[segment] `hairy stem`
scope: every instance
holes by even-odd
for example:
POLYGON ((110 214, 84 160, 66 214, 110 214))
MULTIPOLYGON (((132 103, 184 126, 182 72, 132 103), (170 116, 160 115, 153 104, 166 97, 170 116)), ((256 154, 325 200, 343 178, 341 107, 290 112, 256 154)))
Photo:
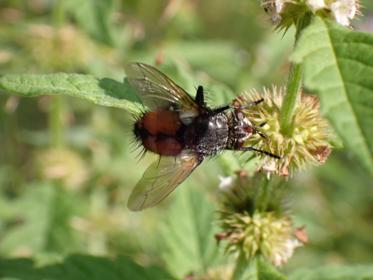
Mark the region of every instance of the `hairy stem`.
POLYGON ((266 211, 270 197, 272 188, 271 188, 270 184, 270 180, 263 176, 261 180, 261 186, 260 191, 258 194, 256 209, 257 210, 262 212, 266 211))
POLYGON ((298 64, 294 64, 291 66, 289 78, 287 85, 287 90, 281 109, 280 123, 281 129, 281 134, 288 136, 292 133, 293 116, 295 109, 296 102, 299 94, 302 81, 303 69, 302 65, 298 64))
POLYGON ((241 251, 236 262, 232 277, 232 280, 236 280, 243 279, 243 276, 249 265, 249 263, 245 256, 246 255, 242 252, 241 251))

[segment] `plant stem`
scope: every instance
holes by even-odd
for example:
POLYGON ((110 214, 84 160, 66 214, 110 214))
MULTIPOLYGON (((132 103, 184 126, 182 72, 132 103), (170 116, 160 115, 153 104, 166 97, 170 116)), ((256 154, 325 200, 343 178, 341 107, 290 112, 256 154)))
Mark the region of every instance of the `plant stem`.
MULTIPOLYGON (((63 145, 63 118, 62 120, 63 112, 63 100, 62 96, 53 96, 52 98, 50 111, 49 114, 49 126, 50 140, 51 146, 55 147, 59 147, 63 145)), ((58 37, 58 29, 64 24, 65 20, 65 8, 62 0, 57 0, 54 6, 52 13, 52 21, 54 26, 55 34, 58 37)))
POLYGON ((237 260, 236 259, 236 264, 233 272, 232 279, 235 280, 243 279, 243 276, 245 272, 248 268, 249 264, 249 262, 246 258, 244 253, 242 252, 240 252, 240 253, 237 260))
POLYGON ((52 21, 55 29, 57 29, 61 27, 64 24, 65 20, 65 8, 63 2, 63 0, 57 0, 54 6, 54 8, 52 12, 52 21))
MULTIPOLYGON (((290 68, 289 76, 287 86, 287 91, 285 96, 283 102, 281 109, 280 123, 281 133, 286 136, 290 136, 292 132, 293 116, 295 109, 296 104, 302 83, 303 69, 303 64, 292 64, 290 68)), ((295 46, 303 29, 309 24, 311 19, 311 15, 305 14, 298 22, 296 25, 296 29, 295 40, 294 46, 295 46)))
POLYGON ((52 98, 52 102, 49 114, 49 126, 50 140, 51 146, 55 147, 59 147, 63 145, 63 123, 62 116, 63 108, 62 110, 63 105, 61 96, 53 96, 52 98))
POLYGON ((260 191, 258 195, 257 201, 256 210, 263 212, 266 211, 268 204, 269 199, 271 192, 272 189, 270 185, 270 180, 263 176, 262 179, 260 191))
POLYGON ((293 116, 295 109, 296 102, 299 94, 302 81, 303 70, 303 66, 300 64, 292 64, 291 66, 290 73, 287 85, 287 91, 281 108, 280 125, 281 129, 281 133, 286 136, 290 135, 292 131, 293 116))

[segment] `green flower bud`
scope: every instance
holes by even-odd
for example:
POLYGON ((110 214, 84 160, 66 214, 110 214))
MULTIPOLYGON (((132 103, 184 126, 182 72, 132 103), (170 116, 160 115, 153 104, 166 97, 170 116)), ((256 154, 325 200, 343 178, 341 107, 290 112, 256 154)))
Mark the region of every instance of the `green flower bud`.
POLYGON ((302 229, 303 236, 299 233, 300 229, 294 229, 291 217, 287 214, 283 204, 281 189, 277 187, 271 190, 271 195, 265 207, 261 205, 259 177, 249 178, 244 174, 240 173, 229 186, 223 186, 222 191, 221 207, 219 221, 223 231, 215 235, 218 241, 224 240, 227 244, 225 249, 229 253, 243 255, 249 260, 258 255, 263 257, 275 265, 279 266, 287 262, 296 248, 301 246, 306 242, 305 233, 302 229))

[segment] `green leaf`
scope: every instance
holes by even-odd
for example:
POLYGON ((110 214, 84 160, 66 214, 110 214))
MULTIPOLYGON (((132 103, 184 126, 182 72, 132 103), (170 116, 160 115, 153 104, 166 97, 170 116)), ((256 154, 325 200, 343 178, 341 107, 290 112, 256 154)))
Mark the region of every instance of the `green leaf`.
POLYGON ((319 93, 322 109, 333 125, 336 131, 341 137, 345 145, 369 170, 373 171, 373 76, 373 36, 367 33, 355 32, 320 18, 316 17, 311 25, 305 29, 298 42, 295 51, 292 56, 292 60, 297 63, 304 63, 304 82, 306 87, 319 93))
POLYGON ((167 248, 163 255, 163 257, 170 271, 179 278, 182 278, 189 273, 194 272, 204 272, 213 263, 217 255, 217 244, 214 235, 217 231, 214 225, 214 206, 206 199, 204 191, 194 189, 191 185, 182 187, 177 194, 173 204, 168 211, 168 215, 165 224, 162 228, 162 238, 167 248))
POLYGON ((82 0, 78 2, 73 0, 64 0, 68 12, 70 12, 75 20, 76 20, 79 26, 95 39, 100 42, 109 45, 113 45, 114 39, 114 35, 112 31, 113 26, 111 25, 113 20, 113 15, 115 11, 115 6, 113 0, 100 1, 90 0, 82 0))
POLYGON ((159 280, 173 279, 167 272, 160 268, 156 267, 142 267, 126 257, 119 257, 115 259, 83 255, 72 255, 67 258, 61 263, 40 267, 36 265, 32 259, 0 259, 0 279, 8 279, 19 280, 23 279, 28 280, 50 279, 57 280, 63 279, 70 280, 76 279, 83 280, 87 279, 91 280, 100 279, 116 280, 129 279, 148 280, 152 279, 159 280))
POLYGON ((307 280, 373 280, 373 264, 370 265, 343 266, 328 267, 324 267, 311 269, 301 269, 296 271, 290 275, 289 280, 300 280, 298 279, 307 280))
POLYGON ((139 100, 127 81, 120 82, 106 78, 99 79, 90 75, 60 73, 54 74, 44 74, 40 75, 26 74, 11 74, 0 77, 0 88, 7 92, 13 93, 28 97, 34 97, 44 95, 64 95, 82 98, 99 105, 125 109, 131 112, 138 112, 139 109, 137 103, 139 100))
POLYGON ((70 224, 71 218, 81 212, 77 202, 77 195, 68 194, 56 185, 43 183, 45 184, 32 184, 27 186, 27 190, 21 198, 8 205, 8 213, 6 218, 1 208, 0 217, 5 218, 7 223, 16 223, 3 234, 0 246, 0 250, 6 254, 10 254, 15 251, 25 249, 35 254, 43 251, 67 253, 81 248, 81 244, 74 234, 70 224))

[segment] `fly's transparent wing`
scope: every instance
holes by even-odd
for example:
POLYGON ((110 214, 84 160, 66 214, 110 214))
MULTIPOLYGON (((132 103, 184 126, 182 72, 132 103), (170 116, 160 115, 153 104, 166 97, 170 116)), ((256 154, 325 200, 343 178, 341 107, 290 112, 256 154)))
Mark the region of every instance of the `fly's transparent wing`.
POLYGON ((143 176, 134 188, 129 198, 127 206, 131 211, 139 211, 153 206, 159 203, 173 191, 179 184, 183 182, 200 163, 198 156, 193 153, 188 151, 185 151, 176 157, 161 157, 159 161, 158 160, 152 163, 144 173, 143 176))
POLYGON ((129 83, 137 92, 144 105, 148 106, 151 110, 164 109, 169 109, 172 105, 175 109, 179 109, 185 111, 192 111, 198 114, 198 106, 192 98, 180 87, 164 74, 155 68, 149 65, 141 63, 132 63, 125 66, 125 69, 129 83))

